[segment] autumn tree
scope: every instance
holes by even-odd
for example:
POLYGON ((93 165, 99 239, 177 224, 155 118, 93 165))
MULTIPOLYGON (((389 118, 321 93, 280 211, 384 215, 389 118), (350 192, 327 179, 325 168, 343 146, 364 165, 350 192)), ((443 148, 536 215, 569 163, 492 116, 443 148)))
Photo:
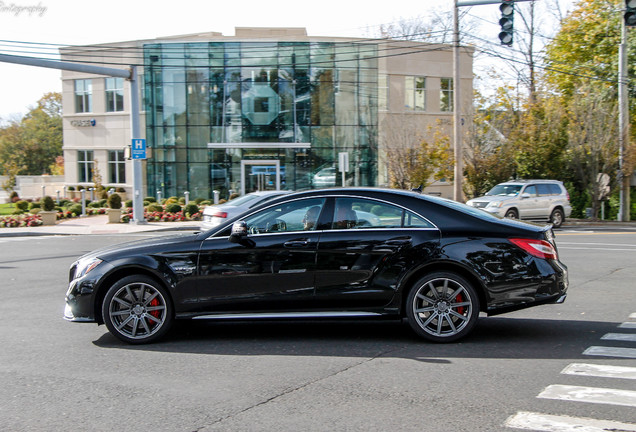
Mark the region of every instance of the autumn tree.
POLYGON ((591 198, 592 206, 592 217, 597 219, 602 198, 601 183, 601 174, 614 174, 618 168, 618 127, 616 121, 617 110, 614 101, 616 97, 615 92, 608 90, 603 91, 588 84, 573 95, 570 101, 568 115, 568 144, 567 148, 568 166, 575 173, 580 183, 591 198))
POLYGON ((411 189, 421 185, 425 187, 436 181, 444 179, 452 179, 454 161, 450 144, 449 134, 441 129, 438 125, 425 127, 418 120, 418 116, 403 114, 389 116, 383 120, 383 133, 381 140, 383 146, 390 186, 401 189, 411 189))
POLYGON ((38 175, 50 173, 50 167, 55 161, 56 157, 62 155, 62 126, 61 93, 46 93, 37 103, 21 120, 10 120, 8 124, 0 129, 0 164, 3 168, 5 175, 38 175))

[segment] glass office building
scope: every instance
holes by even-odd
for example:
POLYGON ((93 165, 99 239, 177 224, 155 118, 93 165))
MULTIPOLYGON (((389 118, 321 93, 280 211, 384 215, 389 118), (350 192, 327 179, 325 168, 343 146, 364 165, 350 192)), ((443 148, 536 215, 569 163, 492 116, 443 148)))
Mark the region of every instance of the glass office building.
POLYGON ((148 196, 160 191, 163 196, 181 195, 188 190, 191 197, 211 197, 215 189, 225 198, 230 191, 245 193, 255 190, 278 189, 300 190, 342 185, 342 175, 338 170, 339 154, 346 153, 349 163, 345 178, 346 185, 375 186, 377 182, 378 138, 378 44, 346 42, 203 42, 144 44, 144 97, 147 145, 153 152, 146 165, 148 196))

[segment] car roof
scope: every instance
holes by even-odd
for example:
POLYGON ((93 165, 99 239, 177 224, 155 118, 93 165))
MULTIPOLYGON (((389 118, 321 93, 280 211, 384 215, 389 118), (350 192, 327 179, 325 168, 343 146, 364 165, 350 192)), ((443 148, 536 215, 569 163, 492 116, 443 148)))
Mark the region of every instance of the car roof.
POLYGON ((498 184, 505 184, 503 185, 512 184, 517 184, 538 183, 562 183, 562 182, 558 180, 542 179, 518 179, 516 180, 512 180, 500 183, 498 184))

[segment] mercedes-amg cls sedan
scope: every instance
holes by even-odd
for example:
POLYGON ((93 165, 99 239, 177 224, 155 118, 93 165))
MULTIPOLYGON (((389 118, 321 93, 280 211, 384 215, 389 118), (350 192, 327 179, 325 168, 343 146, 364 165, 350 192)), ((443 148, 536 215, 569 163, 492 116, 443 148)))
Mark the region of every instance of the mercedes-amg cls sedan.
POLYGON ((547 303, 561 303, 565 298, 568 285, 567 267, 560 262, 551 225, 539 226, 515 220, 503 220, 484 211, 455 202, 414 192, 368 188, 341 188, 285 194, 202 233, 159 238, 101 249, 81 257, 71 265, 64 318, 71 321, 104 323, 112 334, 123 341, 135 344, 156 341, 168 332, 175 319, 247 320, 270 319, 315 319, 367 317, 405 319, 416 334, 433 342, 451 342, 466 336, 474 327, 481 312, 492 315, 547 303))

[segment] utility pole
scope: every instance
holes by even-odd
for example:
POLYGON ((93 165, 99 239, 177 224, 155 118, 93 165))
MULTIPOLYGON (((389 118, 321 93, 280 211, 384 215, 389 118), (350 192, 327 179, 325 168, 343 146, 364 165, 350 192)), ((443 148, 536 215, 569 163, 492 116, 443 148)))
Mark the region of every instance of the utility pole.
POLYGON ((463 142, 461 132, 461 114, 460 109, 461 105, 460 98, 460 61, 459 16, 459 4, 458 0, 454 0, 453 19, 454 30, 453 33, 453 132, 454 158, 455 162, 454 167, 454 180, 453 199, 459 202, 463 202, 463 142))
POLYGON ((629 147, 629 117, 627 63, 627 27, 624 20, 621 20, 621 42, 619 46, 619 90, 618 94, 619 116, 619 178, 620 196, 618 220, 625 222, 630 220, 630 186, 633 167, 629 166, 627 159, 627 155, 629 147))
MULTIPOLYGON (((130 81, 130 100, 131 136, 132 140, 140 138, 139 101, 139 90, 135 65, 128 69, 121 69, 96 66, 51 60, 40 59, 29 57, 17 56, 0 54, 0 62, 26 65, 79 72, 116 77, 125 78, 130 81)), ((141 159, 133 159, 133 218, 131 222, 138 224, 142 224, 146 223, 143 214, 142 179, 141 159)))

